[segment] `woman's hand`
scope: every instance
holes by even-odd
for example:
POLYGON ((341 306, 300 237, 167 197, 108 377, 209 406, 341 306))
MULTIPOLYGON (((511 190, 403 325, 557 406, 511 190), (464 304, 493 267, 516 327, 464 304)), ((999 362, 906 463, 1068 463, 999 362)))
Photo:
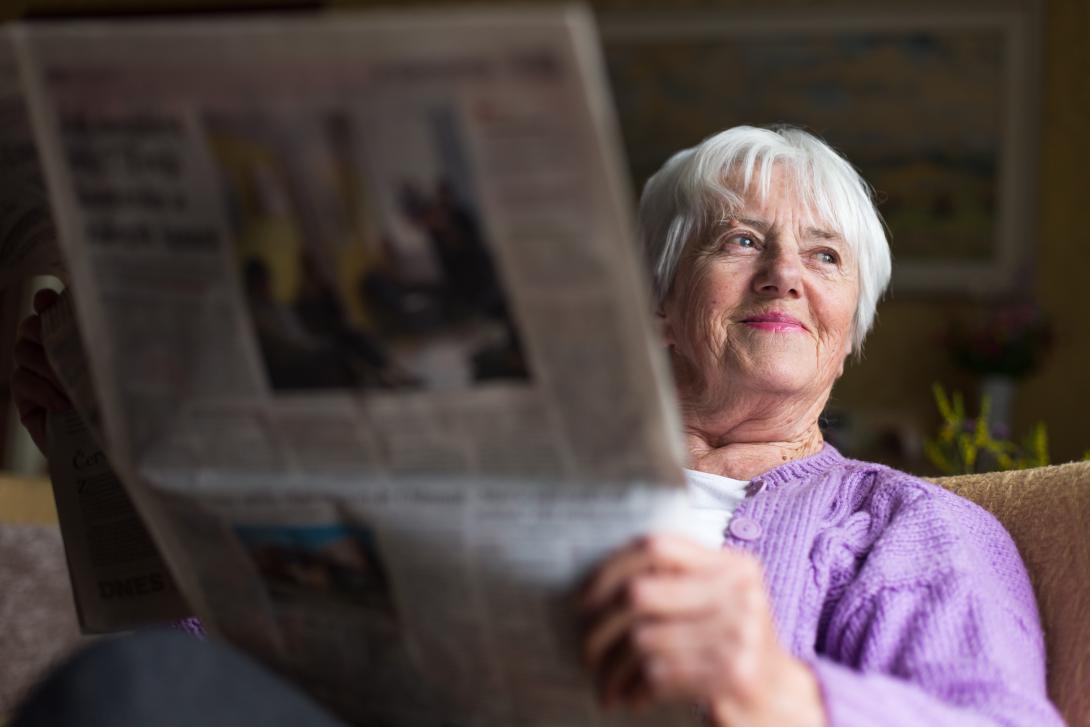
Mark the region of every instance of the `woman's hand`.
POLYGON ((817 682, 808 668, 781 648, 777 637, 759 563, 750 555, 728 550, 712 550, 679 536, 655 535, 639 539, 604 562, 581 593, 581 605, 588 624, 584 640, 584 656, 598 684, 603 704, 639 707, 652 702, 685 702, 703 705, 719 725, 825 725, 825 715, 817 682))
POLYGON ((44 288, 36 293, 33 300, 34 313, 20 323, 14 351, 15 368, 11 379, 12 395, 20 420, 41 452, 46 455, 46 411, 63 411, 69 409, 71 405, 46 357, 42 341, 42 325, 40 314, 52 306, 58 299, 57 293, 44 288))

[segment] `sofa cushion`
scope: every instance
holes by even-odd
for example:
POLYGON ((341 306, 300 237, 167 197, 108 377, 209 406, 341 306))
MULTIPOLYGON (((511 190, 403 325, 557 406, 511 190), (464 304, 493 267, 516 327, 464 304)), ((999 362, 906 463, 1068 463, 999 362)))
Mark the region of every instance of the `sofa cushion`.
POLYGON ((1090 461, 1040 468, 942 478, 934 481, 991 511, 1011 534, 1025 562, 1034 586, 1045 632, 1048 652, 1050 695, 1071 727, 1090 727, 1090 619, 1090 461))

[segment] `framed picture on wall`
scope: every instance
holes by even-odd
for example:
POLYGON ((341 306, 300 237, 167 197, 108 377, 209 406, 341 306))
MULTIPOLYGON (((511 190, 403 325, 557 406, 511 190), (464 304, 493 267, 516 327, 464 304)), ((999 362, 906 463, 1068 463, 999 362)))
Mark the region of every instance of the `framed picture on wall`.
POLYGON ((607 63, 633 178, 638 187, 673 153, 723 129, 740 124, 762 125, 786 123, 807 128, 840 150, 875 188, 879 208, 890 229, 894 258, 893 291, 900 295, 959 295, 981 298, 1009 295, 1030 277, 1035 233, 1040 35, 1039 9, 1035 2, 997 3, 983 9, 784 9, 743 12, 720 9, 652 15, 630 13, 607 15, 600 19, 607 63))

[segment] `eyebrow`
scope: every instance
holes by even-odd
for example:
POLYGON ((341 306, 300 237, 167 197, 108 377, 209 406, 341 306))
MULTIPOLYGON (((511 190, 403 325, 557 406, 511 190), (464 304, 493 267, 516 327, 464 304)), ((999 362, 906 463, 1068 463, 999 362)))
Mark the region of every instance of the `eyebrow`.
POLYGON ((769 222, 765 220, 756 218, 749 218, 738 216, 729 216, 724 219, 724 222, 729 224, 732 221, 736 221, 748 226, 753 227, 763 234, 767 233, 771 226, 769 222))
MULTIPOLYGON (((727 216, 722 220, 723 224, 728 224, 733 221, 752 227, 756 229, 763 234, 767 234, 771 226, 767 220, 737 216, 727 216)), ((833 231, 815 227, 809 227, 804 230, 807 237, 829 241, 843 241, 841 235, 833 231)))
POLYGON ((828 241, 842 241, 841 235, 833 231, 826 230, 821 228, 810 227, 805 230, 806 235, 812 238, 822 239, 828 241))

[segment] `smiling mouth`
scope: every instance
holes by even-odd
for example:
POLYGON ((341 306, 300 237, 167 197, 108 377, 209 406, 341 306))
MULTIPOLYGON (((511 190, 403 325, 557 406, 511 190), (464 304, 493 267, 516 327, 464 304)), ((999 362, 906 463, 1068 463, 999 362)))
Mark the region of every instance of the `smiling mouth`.
POLYGON ((761 330, 779 331, 804 330, 802 323, 797 319, 788 315, 779 313, 769 313, 750 317, 742 320, 744 325, 761 330))

